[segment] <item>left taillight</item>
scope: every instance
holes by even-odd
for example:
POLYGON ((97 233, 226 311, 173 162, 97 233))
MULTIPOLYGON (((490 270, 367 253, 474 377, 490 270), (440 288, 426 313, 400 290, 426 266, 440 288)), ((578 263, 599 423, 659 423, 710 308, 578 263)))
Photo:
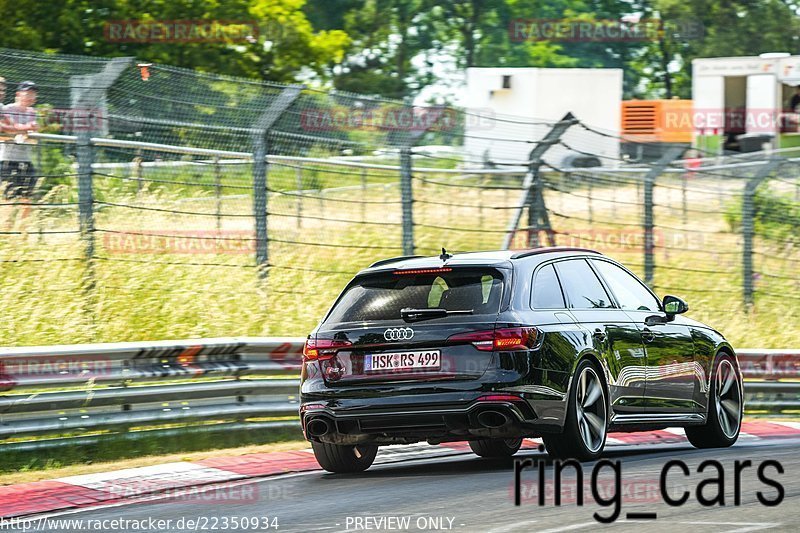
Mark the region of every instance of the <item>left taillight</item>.
POLYGON ((506 351, 529 350, 535 347, 539 338, 539 333, 538 329, 532 326, 521 326, 523 327, 500 328, 493 330, 488 330, 452 335, 447 340, 448 344, 456 344, 469 343, 479 350, 486 351, 506 351))
POLYGON ((327 359, 334 356, 337 352, 340 349, 352 346, 350 341, 334 339, 307 339, 303 349, 303 356, 304 360, 314 360, 327 359))

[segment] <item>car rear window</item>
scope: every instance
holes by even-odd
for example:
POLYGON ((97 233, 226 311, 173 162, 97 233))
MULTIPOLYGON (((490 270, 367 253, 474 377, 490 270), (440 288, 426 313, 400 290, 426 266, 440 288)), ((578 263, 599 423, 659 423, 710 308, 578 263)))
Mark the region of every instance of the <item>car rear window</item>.
POLYGON ((356 279, 339 300, 325 321, 327 323, 401 320, 401 310, 405 308, 423 309, 442 308, 450 311, 463 310, 472 310, 474 315, 498 314, 503 288, 503 274, 496 269, 480 268, 453 268, 449 269, 438 269, 417 273, 405 273, 418 271, 398 271, 367 275, 356 279))

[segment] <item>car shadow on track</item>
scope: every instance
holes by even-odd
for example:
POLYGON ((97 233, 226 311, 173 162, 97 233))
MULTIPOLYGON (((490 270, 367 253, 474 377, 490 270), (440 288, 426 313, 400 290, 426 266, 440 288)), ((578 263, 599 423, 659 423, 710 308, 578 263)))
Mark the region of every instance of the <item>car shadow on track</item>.
MULTIPOLYGON (((523 450, 510 458, 483 458, 470 454, 441 457, 428 459, 420 458, 411 460, 377 464, 365 472, 353 474, 342 474, 324 473, 321 477, 333 479, 351 478, 356 479, 371 479, 425 476, 440 476, 461 475, 469 473, 487 473, 513 470, 515 459, 530 458, 536 460, 545 458, 546 466, 552 467, 553 461, 545 453, 533 450, 523 450)), ((602 458, 616 460, 631 458, 667 456, 674 457, 676 453, 695 452, 701 453, 705 451, 696 449, 690 445, 679 445, 677 446, 646 448, 642 446, 623 450, 607 450, 602 454, 602 458)), ((584 464, 588 466, 594 465, 593 461, 584 464)))

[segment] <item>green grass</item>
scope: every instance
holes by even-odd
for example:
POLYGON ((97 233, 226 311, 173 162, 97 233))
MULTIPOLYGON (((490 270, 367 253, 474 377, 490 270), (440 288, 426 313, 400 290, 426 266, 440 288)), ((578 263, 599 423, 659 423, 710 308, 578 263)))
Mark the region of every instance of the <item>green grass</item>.
MULTIPOLYGON (((28 217, 20 207, 0 206, 0 231, 21 233, 0 235, 0 346, 16 346, 234 336, 303 336, 312 329, 353 274, 378 259, 401 254, 401 204, 396 172, 370 170, 365 174, 339 174, 319 163, 301 169, 273 164, 269 173, 269 270, 263 279, 255 267, 251 238, 254 230, 250 166, 221 167, 219 197, 213 166, 147 171, 142 188, 123 171, 108 172, 116 177, 96 177, 95 261, 84 261, 85 244, 77 234, 42 234, 78 229, 76 207, 33 209, 28 217), (158 235, 212 236, 218 233, 245 249, 209 250, 142 249, 158 235), (109 204, 134 205, 186 213, 124 208, 109 204), (241 216, 216 218, 217 211, 241 216)), ((689 316, 715 326, 737 347, 800 348, 800 285, 797 248, 760 236, 755 241, 756 302, 749 310, 742 305, 741 235, 734 231, 724 213, 736 212, 742 182, 702 177, 688 183, 685 217, 680 180, 661 177, 655 190, 656 252, 655 286, 658 294, 674 293, 690 302, 689 316)), ((442 245, 451 251, 498 249, 520 191, 493 187, 518 185, 520 181, 498 178, 415 175, 414 234, 417 253, 438 254, 442 245)), ((558 244, 595 247, 643 275, 641 190, 631 181, 590 187, 551 175, 545 197, 558 244)), ((107 435, 98 444, 35 452, 5 452, 0 472, 48 470, 73 465, 271 442, 301 437, 297 431, 197 433, 188 438, 149 436, 133 441, 107 435)), ((47 192, 45 202, 77 202, 77 188, 67 178, 47 192)), ((525 231, 515 234, 515 247, 526 247, 525 231)), ((416 164, 431 166, 423 157, 416 164)), ((199 242, 185 237, 183 244, 199 242)))
POLYGON ((189 439, 184 435, 159 436, 154 434, 134 439, 127 438, 123 435, 105 435, 95 443, 72 445, 66 444, 44 450, 23 451, 3 450, 3 460, 0 464, 0 483, 2 483, 2 474, 57 469, 72 465, 114 462, 132 458, 194 452, 260 445, 279 442, 303 440, 299 426, 295 429, 270 429, 266 431, 240 430, 211 431, 200 433, 192 433, 189 439))
MULTIPOLYGON (((28 234, 3 236, 0 244, 0 345, 10 346, 224 336, 267 335, 303 336, 312 329, 353 273, 377 259, 401 254, 401 210, 398 187, 381 176, 367 179, 367 187, 312 193, 307 198, 273 193, 269 199, 270 268, 266 280, 259 277, 250 248, 241 253, 155 253, 120 250, 117 233, 96 232, 96 261, 55 261, 51 259, 82 257, 84 246, 77 235, 41 235, 36 232, 77 228, 75 209, 36 210, 23 220, 17 207, 1 207, 0 222, 28 234)), ((764 239, 756 239, 755 270, 773 275, 756 280, 756 303, 748 313, 741 304, 741 235, 731 232, 721 214, 736 196, 730 185, 713 181, 693 182, 688 191, 688 220, 683 222, 679 186, 666 180, 656 190, 656 289, 660 294, 673 293, 686 298, 691 308, 689 315, 716 326, 738 347, 800 347, 800 329, 797 325, 800 287, 796 272, 797 251, 764 239)), ((502 180, 476 177, 456 181, 473 187, 449 187, 421 181, 415 181, 415 239, 418 253, 436 253, 444 245, 450 250, 497 249, 501 245, 503 233, 519 194, 517 190, 481 189, 481 185, 502 185, 502 180)), ((213 234, 219 228, 225 236, 249 239, 254 225, 251 216, 226 218, 217 226, 215 199, 207 189, 153 183, 138 193, 132 184, 121 187, 99 186, 98 196, 106 202, 206 213, 202 216, 98 206, 95 226, 104 231, 165 234, 187 232, 213 234)), ((641 236, 641 214, 633 184, 545 193, 558 243, 594 246, 643 274, 641 242, 630 246, 611 242, 616 235, 641 236)), ((222 212, 248 215, 253 207, 248 197, 220 199, 222 212)), ((75 191, 66 185, 49 192, 51 200, 74 197, 75 191)), ((452 183, 445 175, 425 178, 452 183)), ((515 244, 524 245, 520 232, 515 244)), ((175 174, 174 181, 189 177, 175 174)))

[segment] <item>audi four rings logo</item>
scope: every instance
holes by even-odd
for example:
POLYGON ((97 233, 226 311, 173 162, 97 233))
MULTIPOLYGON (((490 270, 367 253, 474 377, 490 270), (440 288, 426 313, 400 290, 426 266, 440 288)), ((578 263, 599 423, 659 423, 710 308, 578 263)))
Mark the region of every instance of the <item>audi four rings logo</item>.
POLYGON ((384 333, 384 338, 388 341, 408 340, 414 337, 414 331, 410 328, 407 327, 403 328, 391 328, 387 329, 384 333))

